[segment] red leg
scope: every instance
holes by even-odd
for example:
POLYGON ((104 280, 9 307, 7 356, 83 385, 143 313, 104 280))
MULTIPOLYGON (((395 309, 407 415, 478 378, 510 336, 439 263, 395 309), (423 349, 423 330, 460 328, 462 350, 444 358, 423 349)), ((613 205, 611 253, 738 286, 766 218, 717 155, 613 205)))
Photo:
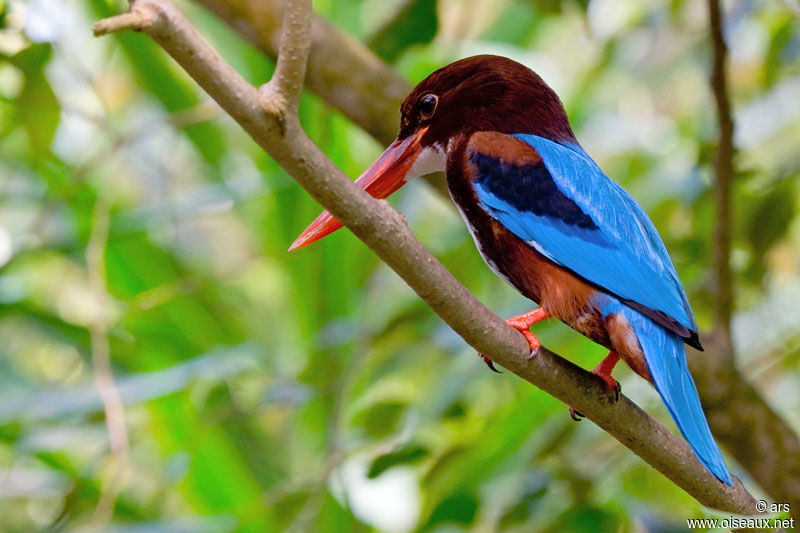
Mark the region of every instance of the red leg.
MULTIPOLYGON (((542 307, 533 310, 511 318, 506 320, 507 323, 522 333, 528 341, 531 348, 531 353, 529 359, 536 355, 541 344, 539 340, 530 330, 531 325, 550 317, 550 315, 546 313, 542 307)), ((492 361, 481 354, 479 354, 490 369, 499 373, 494 366, 492 361)))
POLYGON ((620 359, 620 355, 616 351, 611 351, 594 369, 592 373, 603 379, 611 390, 617 390, 620 386, 616 380, 611 375, 613 369, 620 359))
POLYGON ((539 339, 529 330, 533 324, 549 318, 550 315, 541 307, 539 308, 506 320, 507 323, 522 333, 528 341, 531 348, 531 354, 529 358, 534 357, 541 345, 539 339))
MULTIPOLYGON (((614 367, 620 359, 620 355, 614 351, 611 351, 591 372, 601 378, 608 386, 610 391, 614 391, 616 400, 618 400, 621 388, 619 384, 611 375, 614 367)), ((570 406, 569 411, 572 419, 578 421, 582 419, 583 415, 570 406)))

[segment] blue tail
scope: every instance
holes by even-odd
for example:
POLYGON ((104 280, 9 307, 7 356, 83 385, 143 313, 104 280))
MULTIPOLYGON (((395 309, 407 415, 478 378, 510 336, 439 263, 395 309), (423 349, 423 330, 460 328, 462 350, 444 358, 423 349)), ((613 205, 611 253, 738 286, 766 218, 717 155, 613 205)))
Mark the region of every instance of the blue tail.
POLYGON ((720 451, 711 433, 701 405, 695 385, 687 366, 683 340, 633 309, 623 306, 623 313, 635 330, 656 389, 659 393, 681 433, 703 465, 722 482, 732 485, 732 480, 720 451))

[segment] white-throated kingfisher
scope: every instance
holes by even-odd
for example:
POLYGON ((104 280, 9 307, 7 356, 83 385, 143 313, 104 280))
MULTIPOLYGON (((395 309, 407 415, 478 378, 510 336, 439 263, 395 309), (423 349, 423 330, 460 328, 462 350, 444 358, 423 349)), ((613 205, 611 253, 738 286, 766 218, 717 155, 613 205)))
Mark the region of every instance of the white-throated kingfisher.
MULTIPOLYGON (((398 137, 356 182, 374 197, 385 198, 414 177, 445 170, 449 191, 484 260, 497 275, 541 307, 507 321, 527 337, 534 356, 541 343, 529 329, 534 323, 553 316, 611 351, 593 371, 617 392, 618 385, 610 373, 620 356, 634 371, 654 385, 680 430, 702 464, 722 482, 733 484, 721 453, 711 433, 686 361, 684 343, 700 349, 696 323, 689 302, 662 240, 644 211, 628 193, 606 175, 576 141, 561 101, 539 76, 523 65, 503 57, 484 55, 463 59, 434 72, 413 90, 401 106, 402 119, 398 137)), ((289 249, 299 248, 338 229, 342 225, 326 211, 310 225, 289 249)))

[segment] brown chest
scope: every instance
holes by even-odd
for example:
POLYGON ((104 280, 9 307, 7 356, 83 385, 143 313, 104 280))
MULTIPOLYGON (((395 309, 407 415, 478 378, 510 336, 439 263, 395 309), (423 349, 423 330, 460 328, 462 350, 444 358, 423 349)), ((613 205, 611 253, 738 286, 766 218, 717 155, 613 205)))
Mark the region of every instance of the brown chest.
POLYGON ((549 313, 600 344, 609 345, 608 335, 599 312, 591 303, 597 289, 547 258, 492 217, 481 207, 470 178, 472 174, 464 151, 455 146, 448 158, 447 169, 447 181, 451 196, 471 234, 480 253, 487 264, 495 273, 528 298, 538 303, 549 313))

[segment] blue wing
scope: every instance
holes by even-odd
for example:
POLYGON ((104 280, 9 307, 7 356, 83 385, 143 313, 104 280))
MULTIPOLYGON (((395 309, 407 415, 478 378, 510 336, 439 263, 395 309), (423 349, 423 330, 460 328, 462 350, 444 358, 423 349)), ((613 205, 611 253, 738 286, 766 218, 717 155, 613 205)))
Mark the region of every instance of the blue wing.
POLYGON ((686 296, 669 256, 656 230, 642 209, 628 193, 604 174, 593 160, 577 145, 565 146, 534 135, 514 134, 515 138, 533 148, 525 163, 486 155, 494 150, 482 149, 479 143, 471 142, 466 151, 476 173, 473 185, 481 205, 488 213, 546 257, 623 300, 690 342, 696 342, 696 324, 686 296))

